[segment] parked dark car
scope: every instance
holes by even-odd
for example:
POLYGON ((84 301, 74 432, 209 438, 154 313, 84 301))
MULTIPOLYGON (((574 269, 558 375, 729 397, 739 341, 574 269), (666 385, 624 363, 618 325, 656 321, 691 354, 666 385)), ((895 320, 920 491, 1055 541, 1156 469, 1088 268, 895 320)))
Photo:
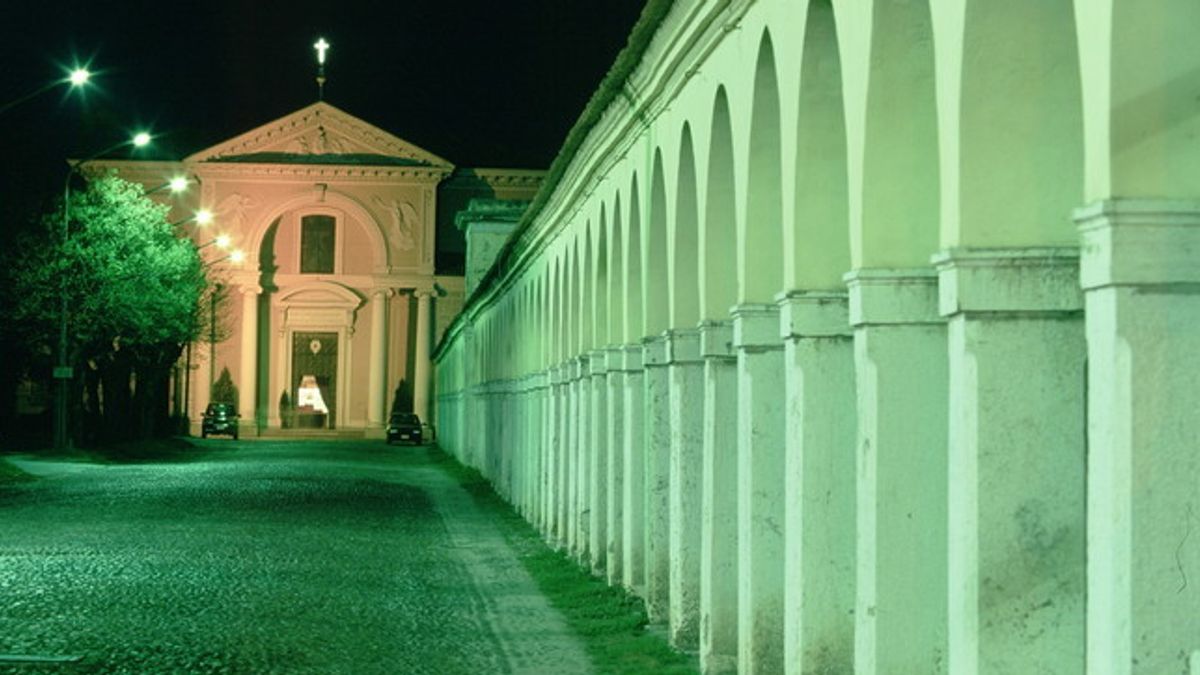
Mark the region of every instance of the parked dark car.
POLYGON ((387 442, 406 441, 415 444, 422 444, 422 427, 418 416, 413 413, 398 412, 391 415, 387 431, 387 442))
POLYGON ((202 438, 217 434, 230 435, 235 440, 239 438, 238 425, 239 416, 234 405, 227 403, 210 403, 205 411, 201 427, 202 438))

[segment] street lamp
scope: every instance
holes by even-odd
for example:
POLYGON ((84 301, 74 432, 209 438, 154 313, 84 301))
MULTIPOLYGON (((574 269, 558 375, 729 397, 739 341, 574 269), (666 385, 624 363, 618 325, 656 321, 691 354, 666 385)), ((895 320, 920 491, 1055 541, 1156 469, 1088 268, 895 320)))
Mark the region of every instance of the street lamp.
MULTIPOLYGON (((53 378, 58 380, 54 432, 54 447, 59 450, 70 448, 70 436, 68 432, 68 414, 69 382, 73 377, 73 369, 69 362, 68 345, 68 309, 67 276, 65 269, 60 280, 60 304, 58 353, 57 364, 53 370, 53 378)), ((71 180, 86 164, 98 158, 127 146, 142 147, 150 143, 151 137, 148 132, 139 132, 129 140, 123 141, 94 154, 85 159, 71 163, 64 181, 64 194, 61 227, 61 239, 64 256, 69 238, 70 200, 71 194, 71 180)))
POLYGON ((206 209, 200 209, 191 216, 169 224, 172 227, 180 227, 193 222, 202 227, 211 224, 213 219, 212 213, 206 209))
MULTIPOLYGON (((242 264, 245 259, 245 254, 241 249, 236 249, 231 251, 226 255, 204 264, 203 267, 208 268, 220 263, 227 261, 229 261, 237 265, 242 264)), ((213 242, 208 242, 208 244, 216 243, 215 241, 213 242)))
POLYGON ((66 77, 50 81, 28 93, 0 106, 0 115, 12 108, 52 89, 60 85, 66 84, 73 88, 81 87, 89 82, 91 74, 86 68, 80 67, 71 71, 66 77))
POLYGON ((215 244, 216 245, 223 250, 228 248, 231 242, 231 237, 227 234, 220 234, 215 238, 202 244, 197 245, 196 248, 198 251, 215 244))
POLYGON ((190 183, 189 179, 185 176, 173 176, 166 182, 148 190, 143 193, 144 196, 149 196, 168 188, 172 194, 177 194, 186 191, 190 183))

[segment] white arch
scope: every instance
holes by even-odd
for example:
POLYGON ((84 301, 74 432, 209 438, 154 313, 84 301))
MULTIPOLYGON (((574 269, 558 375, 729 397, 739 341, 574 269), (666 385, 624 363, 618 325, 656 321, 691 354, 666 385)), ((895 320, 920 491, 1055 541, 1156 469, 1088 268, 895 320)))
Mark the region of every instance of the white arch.
POLYGON ((381 225, 370 212, 354 197, 333 189, 323 192, 323 198, 314 192, 302 194, 277 204, 255 221, 246 249, 247 263, 248 268, 258 270, 261 248, 267 232, 274 222, 288 212, 312 206, 340 209, 353 219, 362 224, 372 245, 374 269, 378 271, 384 271, 388 265, 386 241, 381 225))

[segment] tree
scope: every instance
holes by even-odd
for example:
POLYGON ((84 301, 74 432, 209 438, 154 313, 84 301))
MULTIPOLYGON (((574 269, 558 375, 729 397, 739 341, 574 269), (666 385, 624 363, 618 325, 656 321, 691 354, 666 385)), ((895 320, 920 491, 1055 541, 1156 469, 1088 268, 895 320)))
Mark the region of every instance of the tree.
POLYGON ((225 403, 233 405, 236 409, 239 403, 237 386, 233 383, 228 367, 223 367, 218 379, 212 385, 210 396, 213 403, 225 403))
POLYGON ((207 287, 204 269, 194 243, 178 237, 166 219, 168 208, 145 197, 142 186, 111 175, 99 177, 71 196, 68 241, 61 241, 61 207, 43 218, 42 228, 19 239, 11 269, 12 326, 18 340, 34 355, 46 360, 56 353, 60 300, 65 294, 68 309, 69 363, 77 373, 70 401, 77 440, 85 417, 93 428, 87 430, 111 438, 144 437, 166 428, 167 384, 171 368, 185 344, 195 339, 202 324, 199 301, 207 287))

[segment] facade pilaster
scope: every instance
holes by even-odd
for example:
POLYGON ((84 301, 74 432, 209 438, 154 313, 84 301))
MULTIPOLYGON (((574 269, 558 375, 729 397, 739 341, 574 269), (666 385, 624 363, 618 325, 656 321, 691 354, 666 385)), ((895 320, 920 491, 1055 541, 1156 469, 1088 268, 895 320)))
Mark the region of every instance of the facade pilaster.
POLYGON ((781 337, 784 343, 786 403, 787 407, 785 479, 787 486, 786 507, 785 643, 787 672, 799 674, 817 671, 852 672, 854 663, 855 549, 855 458, 856 426, 853 334, 849 322, 847 293, 796 291, 779 295, 781 337))
POLYGON ((581 446, 585 432, 584 409, 581 399, 581 388, 580 383, 582 366, 580 358, 576 356, 569 360, 567 366, 567 407, 569 419, 567 430, 567 456, 565 464, 566 502, 567 539, 566 543, 569 554, 578 559, 581 552, 581 511, 580 507, 582 487, 580 480, 581 471, 580 467, 583 450, 581 446))
POLYGON ((1200 336, 1200 201, 1135 199, 1101 201, 1075 211, 1082 239, 1081 282, 1085 295, 1088 356, 1087 569, 1087 663, 1088 673, 1132 675, 1185 671, 1200 672, 1200 574, 1200 505, 1196 496, 1200 480, 1200 414, 1200 386, 1197 382, 1200 336))
POLYGON ((476 442, 476 435, 479 424, 478 419, 476 385, 471 381, 478 375, 476 354, 478 346, 474 328, 469 324, 462 330, 462 356, 464 375, 460 390, 459 404, 462 408, 460 430, 458 442, 453 448, 454 456, 462 463, 466 465, 471 445, 476 442))
POLYGON ((549 505, 552 510, 553 531, 552 539, 556 547, 564 547, 567 539, 567 495, 566 466, 568 458, 569 432, 571 428, 569 417, 569 368, 565 362, 555 368, 554 389, 554 417, 552 421, 555 431, 550 448, 552 459, 552 492, 549 505))
POLYGON ((554 425, 553 392, 553 369, 547 368, 541 373, 539 394, 540 402, 538 431, 540 436, 538 443, 539 447, 536 490, 537 502, 536 509, 538 530, 548 537, 550 530, 551 512, 549 506, 549 497, 551 489, 552 465, 552 441, 554 425))
POLYGON ((417 314, 414 359, 413 408, 423 425, 428 425, 432 422, 429 416, 430 362, 429 358, 432 335, 430 322, 431 312, 431 291, 417 290, 415 294, 417 298, 417 314))
POLYGON ((625 481, 623 487, 623 582, 626 588, 643 597, 645 593, 645 541, 644 534, 646 526, 645 501, 645 464, 644 393, 643 348, 641 344, 628 344, 623 348, 624 390, 624 427, 623 464, 625 468, 625 481))
POLYGON ((699 327, 700 355, 703 360, 704 402, 702 465, 700 588, 700 625, 699 646, 701 671, 709 675, 733 673, 737 670, 738 615, 738 531, 738 451, 737 358, 733 346, 733 326, 731 321, 704 321, 699 327))
POLYGON ((623 496, 625 476, 624 454, 625 422, 624 394, 625 376, 623 350, 619 345, 606 350, 606 374, 605 378, 606 396, 606 413, 607 457, 605 486, 607 507, 605 528, 606 576, 608 583, 615 586, 623 582, 623 496))
POLYGON ((240 353, 239 424, 242 429, 251 433, 257 433, 257 401, 258 295, 262 290, 256 285, 242 287, 242 312, 240 353))
POLYGON ((598 576, 604 576, 607 557, 607 527, 608 493, 607 486, 608 464, 607 377, 607 351, 595 350, 589 356, 590 413, 589 426, 590 435, 588 476, 589 480, 587 493, 589 506, 587 510, 589 539, 588 548, 592 573, 598 576))
POLYGON ((738 608, 738 671, 742 673, 778 673, 784 671, 784 551, 785 489, 784 474, 785 390, 783 370, 783 344, 779 337, 779 308, 773 304, 742 304, 733 308, 734 345, 738 361, 738 608))
POLYGON ((702 497, 703 442, 704 430, 704 363, 701 357, 699 329, 676 329, 667 333, 667 355, 669 386, 669 421, 670 443, 669 472, 670 574, 669 579, 670 643, 677 648, 690 651, 697 650, 699 639, 699 615, 702 497))
POLYGON ((385 391, 386 387, 385 380, 387 369, 386 357, 387 329, 386 307, 390 293, 381 289, 372 293, 371 300, 372 309, 371 316, 372 323, 370 352, 369 356, 367 425, 369 430, 377 430, 375 435, 381 437, 378 431, 385 425, 385 391))
POLYGON ((586 353, 575 359, 575 379, 573 383, 573 391, 575 392, 577 424, 574 447, 574 472, 575 496, 573 504, 575 511, 574 524, 576 529, 573 549, 576 557, 584 566, 588 566, 590 536, 588 506, 590 502, 591 428, 591 392, 590 359, 586 353))
POLYGON ((936 273, 930 268, 907 269, 859 269, 848 274, 850 322, 854 329, 858 437, 856 497, 857 543, 856 547, 855 670, 867 675, 906 672, 946 673, 947 643, 946 611, 947 487, 947 356, 945 323, 938 314, 936 273))
POLYGON ((949 381, 949 513, 948 584, 949 667, 951 672, 1082 672, 1084 665, 1085 508, 1084 503, 1084 365, 1086 359, 1077 249, 950 249, 933 258, 939 272, 940 313, 948 319, 949 381))
POLYGON ((652 623, 665 623, 669 621, 670 598, 670 510, 669 505, 671 437, 670 414, 670 382, 668 368, 668 333, 643 339, 643 361, 645 396, 644 443, 645 489, 644 494, 645 524, 644 538, 646 591, 645 597, 648 617, 652 623))
POLYGON ((542 500, 544 486, 545 456, 546 449, 544 444, 545 436, 544 430, 546 426, 547 384, 548 377, 545 371, 539 371, 533 375, 533 385, 528 435, 530 439, 530 460, 528 492, 527 496, 530 522, 540 529, 543 525, 542 500))

